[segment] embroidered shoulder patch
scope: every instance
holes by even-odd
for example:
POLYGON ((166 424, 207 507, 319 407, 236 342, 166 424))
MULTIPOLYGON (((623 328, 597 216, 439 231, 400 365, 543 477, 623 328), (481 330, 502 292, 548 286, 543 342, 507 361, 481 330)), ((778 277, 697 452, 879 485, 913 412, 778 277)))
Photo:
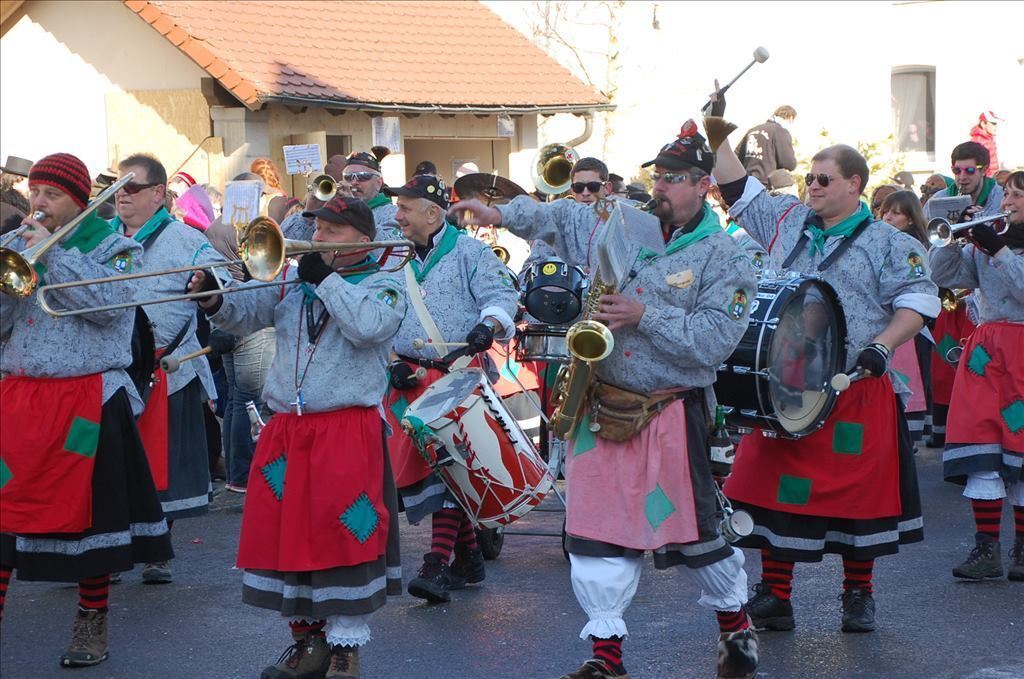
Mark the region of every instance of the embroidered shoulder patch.
POLYGON ((132 262, 133 260, 131 252, 122 252, 115 256, 109 263, 111 267, 121 273, 130 273, 132 269, 132 262))
POLYGON ((909 270, 908 278, 920 278, 926 276, 922 257, 916 253, 911 252, 907 259, 909 270))
POLYGON ((736 289, 733 294, 732 299, 728 310, 729 314, 734 320, 738 320, 742 319, 746 311, 748 302, 745 290, 741 289, 736 289))
POLYGON ((385 289, 378 294, 377 298, 381 300, 390 307, 395 307, 398 299, 398 292, 392 289, 385 289))

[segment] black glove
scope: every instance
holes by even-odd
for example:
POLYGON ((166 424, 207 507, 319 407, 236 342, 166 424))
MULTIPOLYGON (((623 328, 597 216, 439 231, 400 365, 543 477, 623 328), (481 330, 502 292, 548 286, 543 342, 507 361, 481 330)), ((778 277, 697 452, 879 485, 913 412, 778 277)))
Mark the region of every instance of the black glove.
POLYGON ((720 90, 717 97, 717 101, 712 102, 709 115, 723 118, 726 107, 726 101, 724 92, 720 90))
POLYGON ((884 374, 887 368, 889 352, 886 346, 879 343, 872 343, 866 347, 858 354, 855 367, 862 368, 874 377, 878 377, 884 374))
POLYGON ((307 253, 300 258, 298 269, 298 274, 299 278, 314 285, 318 285, 328 276, 334 272, 331 266, 324 261, 320 253, 307 253))
POLYGON ((990 256, 993 256, 1003 248, 1006 244, 1002 237, 997 234, 991 223, 986 223, 970 228, 970 234, 971 238, 977 245, 981 249, 990 256))
POLYGON ((238 340, 235 336, 220 330, 215 329, 210 332, 207 345, 211 349, 210 356, 211 358, 232 352, 238 340))
POLYGON ((420 383, 415 374, 415 369, 404 361, 399 360, 391 363, 388 368, 389 378, 390 385, 395 389, 400 390, 407 390, 415 387, 420 383))
POLYGON ((494 331, 490 326, 484 323, 478 323, 469 332, 465 340, 467 344, 466 351, 468 355, 472 355, 484 352, 491 348, 494 338, 494 331))

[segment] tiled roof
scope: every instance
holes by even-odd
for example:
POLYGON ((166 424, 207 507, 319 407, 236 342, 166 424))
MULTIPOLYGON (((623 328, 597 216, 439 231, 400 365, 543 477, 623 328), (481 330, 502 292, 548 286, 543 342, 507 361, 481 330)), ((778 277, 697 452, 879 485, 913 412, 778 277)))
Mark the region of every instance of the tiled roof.
POLYGON ((403 110, 477 111, 508 110, 515 112, 597 109, 610 108, 606 97, 587 86, 481 3, 460 1, 358 1, 336 2, 284 0, 244 1, 124 0, 124 4, 227 88, 244 104, 254 109, 269 101, 304 102, 337 107, 388 110, 398 105, 403 110))

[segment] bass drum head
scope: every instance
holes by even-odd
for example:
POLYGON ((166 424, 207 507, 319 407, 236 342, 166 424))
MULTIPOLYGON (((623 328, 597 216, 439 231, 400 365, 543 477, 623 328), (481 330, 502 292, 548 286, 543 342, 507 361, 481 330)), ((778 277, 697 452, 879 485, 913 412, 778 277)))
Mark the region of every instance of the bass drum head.
POLYGON ((831 378, 845 367, 845 345, 846 334, 845 319, 834 290, 825 282, 805 278, 777 310, 778 322, 767 351, 768 383, 769 399, 779 426, 789 435, 797 437, 809 434, 821 427, 830 411, 836 396, 830 385, 831 378))

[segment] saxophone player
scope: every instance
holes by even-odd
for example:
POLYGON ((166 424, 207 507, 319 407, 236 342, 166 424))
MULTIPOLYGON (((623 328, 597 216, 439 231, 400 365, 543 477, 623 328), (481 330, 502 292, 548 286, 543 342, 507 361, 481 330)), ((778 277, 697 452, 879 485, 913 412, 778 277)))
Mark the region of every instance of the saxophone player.
MULTIPOLYGON (((731 354, 747 328, 748 302, 756 291, 755 277, 746 255, 724 230, 706 201, 713 155, 692 120, 686 123, 677 137, 643 167, 653 166, 655 214, 660 220, 666 249, 660 256, 630 244, 631 271, 616 291, 600 296, 593 317, 614 332, 614 349, 599 365, 588 395, 595 421, 585 416, 572 434, 566 474, 568 484, 567 541, 574 592, 589 619, 580 636, 593 641, 593 657, 562 679, 627 677, 622 657, 622 640, 628 633, 623 616, 638 586, 644 551, 653 551, 656 569, 685 565, 702 587, 701 605, 717 612, 720 629, 718 676, 747 677, 757 672, 757 639, 744 610, 747 588, 742 555, 719 535, 714 483, 708 461, 708 413, 703 391, 714 382, 718 365, 731 354)), ((459 202, 450 212, 473 222, 501 225, 522 238, 546 240, 567 263, 586 267, 596 263, 599 217, 593 206, 570 201, 539 204, 524 196, 492 209, 476 201, 459 202)))

